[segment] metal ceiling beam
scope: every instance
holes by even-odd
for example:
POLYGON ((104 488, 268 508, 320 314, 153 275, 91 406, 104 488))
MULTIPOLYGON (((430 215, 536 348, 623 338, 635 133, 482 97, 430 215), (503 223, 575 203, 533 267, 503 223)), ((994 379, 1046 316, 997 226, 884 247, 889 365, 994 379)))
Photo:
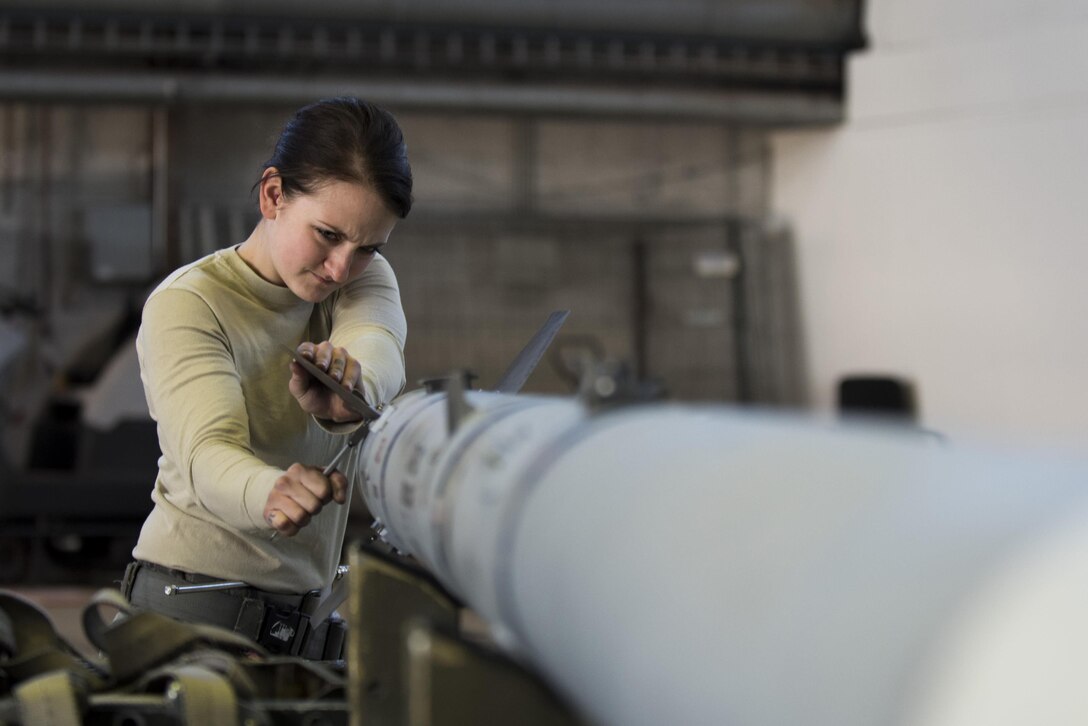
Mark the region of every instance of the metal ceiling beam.
POLYGON ((0 70, 0 98, 12 100, 165 103, 304 103, 318 98, 346 94, 361 96, 399 109, 469 110, 491 112, 521 112, 546 115, 599 116, 603 115, 700 119, 773 125, 828 124, 842 121, 842 101, 830 94, 781 94, 758 92, 616 88, 612 86, 529 86, 482 82, 425 81, 394 79, 254 77, 248 75, 108 72, 80 73, 73 72, 0 70))
POLYGON ((157 11, 127 0, 15 1, 0 12, 0 96, 13 100, 166 102, 295 103, 345 93, 366 96, 395 107, 548 114, 670 117, 784 125, 836 123, 843 118, 844 55, 860 43, 860 0, 757 0, 551 0, 548 4, 503 0, 469 0, 454 5, 442 0, 381 1, 353 4, 316 0, 303 4, 266 0, 259 5, 242 0, 181 0, 157 11), (674 22, 649 23, 667 14, 674 22))
POLYGON ((543 3, 514 0, 377 0, 355 3, 338 0, 309 0, 303 4, 293 0, 176 0, 159 7, 144 0, 7 0, 6 7, 40 11, 121 12, 151 17, 168 14, 179 15, 320 18, 410 24, 513 26, 557 30, 606 28, 618 32, 709 35, 737 39, 813 43, 851 50, 863 47, 862 0, 592 0, 549 0, 543 3))
POLYGON ((264 17, 242 18, 92 14, 0 11, 0 59, 25 67, 131 68, 136 71, 151 67, 268 71, 270 63, 279 69, 301 66, 312 72, 375 70, 462 77, 515 73, 526 82, 544 79, 598 79, 624 83, 641 82, 682 83, 686 85, 761 85, 803 88, 837 88, 841 83, 842 49, 811 44, 720 38, 708 34, 677 36, 659 32, 623 33, 611 30, 581 31, 511 27, 494 28, 427 24, 340 22, 264 17))

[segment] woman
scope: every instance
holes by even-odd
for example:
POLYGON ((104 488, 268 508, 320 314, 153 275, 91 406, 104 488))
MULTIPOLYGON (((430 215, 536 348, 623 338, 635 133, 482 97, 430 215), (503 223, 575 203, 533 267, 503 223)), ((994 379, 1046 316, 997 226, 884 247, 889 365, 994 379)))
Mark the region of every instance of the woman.
MULTIPOLYGON (((306 612, 334 578, 347 520, 348 480, 340 470, 324 477, 322 469, 360 422, 339 398, 292 360, 292 350, 316 364, 344 386, 361 392, 372 407, 391 400, 404 386, 403 348, 407 328, 393 271, 380 253, 395 225, 410 210, 412 180, 402 133, 390 113, 355 98, 335 98, 301 108, 286 125, 257 185, 261 220, 242 244, 215 253, 175 271, 148 297, 137 342, 143 382, 151 414, 157 422, 162 456, 153 494, 154 507, 142 529, 124 587, 133 604, 179 618, 231 627, 275 650, 328 658, 317 623, 304 626, 306 612), (251 587, 166 595, 166 587, 239 580, 251 587)), ((339 465, 350 472, 354 460, 339 465)))

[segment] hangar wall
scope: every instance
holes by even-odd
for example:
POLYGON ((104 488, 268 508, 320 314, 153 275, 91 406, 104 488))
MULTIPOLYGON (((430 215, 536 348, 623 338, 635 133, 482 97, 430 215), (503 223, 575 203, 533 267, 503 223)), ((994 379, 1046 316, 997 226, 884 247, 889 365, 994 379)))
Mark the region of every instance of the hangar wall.
MULTIPOLYGON (((663 377, 671 395, 682 398, 790 400, 788 387, 739 380, 734 273, 718 268, 706 272, 707 263, 736 256, 746 231, 761 228, 766 202, 766 136, 763 130, 705 122, 555 118, 521 115, 400 111, 394 108, 405 131, 416 182, 412 215, 399 224, 386 251, 397 272, 410 329, 406 355, 409 381, 446 373, 452 364, 473 369, 484 387, 498 380, 505 365, 551 310, 570 307, 574 313, 559 344, 589 344, 599 352, 639 364, 644 374, 663 377)), ((184 261, 244 239, 256 218, 256 203, 250 190, 288 108, 200 108, 178 109, 173 117, 171 191, 177 209, 178 255, 184 261)), ((535 391, 568 392, 572 385, 549 363, 534 378, 535 391)), ((776 293, 760 288, 756 300, 776 293)))
MULTIPOLYGON (((399 225, 388 251, 399 277, 411 329, 407 353, 409 381, 446 373, 452 364, 475 370, 484 386, 497 380, 508 361, 551 309, 570 308, 576 313, 559 344, 629 361, 640 375, 661 379, 673 398, 796 404, 799 360, 792 353, 796 315, 784 308, 793 280, 775 281, 790 260, 789 239, 766 227, 767 129, 708 121, 401 110, 394 108, 407 134, 416 180, 414 213, 399 225)), ((143 297, 166 270, 246 238, 258 217, 252 185, 291 105, 156 105, 0 103, 0 135, 5 151, 0 169, 0 255, 13 263, 0 270, 0 289, 44 315, 39 337, 56 375, 82 364, 92 341, 103 337, 128 314, 137 314, 143 297)), ((30 412, 41 408, 43 387, 20 379, 4 396, 30 412)), ((541 391, 569 392, 575 381, 551 363, 532 382, 541 391)), ((15 461, 24 460, 24 436, 8 446, 15 461)), ((22 376, 43 378, 37 361, 22 376)), ((93 374, 71 382, 86 385, 93 374)))
POLYGON ((816 407, 831 410, 837 378, 854 372, 886 371, 912 379, 917 388, 922 423, 950 434, 1088 450, 1088 386, 1083 385, 1088 353, 1084 277, 1088 264, 1088 175, 1088 145, 1084 138, 1088 123, 1088 16, 1082 3, 1066 0, 1041 6, 1028 0, 895 2, 875 0, 868 5, 872 49, 849 60, 848 122, 832 130, 778 132, 772 136, 772 207, 794 224, 797 235, 803 332, 808 354, 807 386, 816 407))

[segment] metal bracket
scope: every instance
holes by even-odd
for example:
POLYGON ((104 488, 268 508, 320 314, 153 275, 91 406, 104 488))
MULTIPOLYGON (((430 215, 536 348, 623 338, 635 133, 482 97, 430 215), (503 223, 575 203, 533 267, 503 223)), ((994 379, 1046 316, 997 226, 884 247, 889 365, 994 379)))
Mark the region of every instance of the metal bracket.
POLYGON ((429 574, 406 558, 396 558, 374 544, 354 544, 350 550, 351 582, 348 616, 348 682, 353 726, 375 723, 402 723, 417 726, 456 726, 467 723, 517 723, 532 726, 575 726, 582 723, 537 676, 488 646, 471 642, 461 635, 461 624, 470 613, 429 574))

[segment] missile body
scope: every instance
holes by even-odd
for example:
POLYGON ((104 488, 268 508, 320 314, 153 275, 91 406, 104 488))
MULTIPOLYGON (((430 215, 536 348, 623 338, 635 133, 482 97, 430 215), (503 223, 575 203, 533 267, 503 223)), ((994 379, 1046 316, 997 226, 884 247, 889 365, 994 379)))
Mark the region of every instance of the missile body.
POLYGON ((952 448, 925 436, 881 429, 852 429, 785 416, 726 408, 652 404, 592 412, 579 400, 473 392, 464 396, 473 411, 451 431, 445 394, 417 391, 401 397, 373 428, 361 454, 364 495, 392 545, 416 557, 492 625, 500 643, 535 666, 593 722, 605 724, 734 724, 836 726, 1050 723, 1088 723, 1088 701, 1081 683, 1088 633, 1088 465, 1084 461, 952 448))

